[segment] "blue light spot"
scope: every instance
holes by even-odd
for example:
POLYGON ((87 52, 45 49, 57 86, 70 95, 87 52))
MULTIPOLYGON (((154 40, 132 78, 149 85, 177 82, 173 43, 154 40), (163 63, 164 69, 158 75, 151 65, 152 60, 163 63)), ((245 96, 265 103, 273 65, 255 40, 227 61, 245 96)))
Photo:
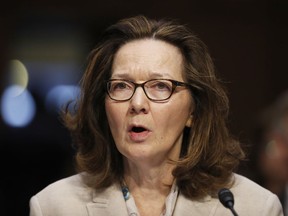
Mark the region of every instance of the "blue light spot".
POLYGON ((15 85, 8 87, 3 93, 1 100, 1 112, 4 122, 10 126, 15 127, 23 127, 28 125, 33 119, 35 115, 36 111, 35 103, 33 98, 29 91, 20 86, 16 85, 15 85))
POLYGON ((66 106, 68 102, 72 101, 72 105, 76 104, 75 103, 75 101, 78 97, 80 93, 80 89, 78 86, 72 85, 59 85, 54 87, 48 92, 48 93, 46 97, 46 109, 47 109, 52 112, 57 112, 62 109, 66 106))

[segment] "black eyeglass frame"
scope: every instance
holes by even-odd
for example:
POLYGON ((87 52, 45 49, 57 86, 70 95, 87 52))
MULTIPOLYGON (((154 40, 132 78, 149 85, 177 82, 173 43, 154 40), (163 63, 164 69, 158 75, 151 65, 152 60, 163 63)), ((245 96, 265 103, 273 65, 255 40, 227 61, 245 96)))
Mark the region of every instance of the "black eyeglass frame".
POLYGON ((152 101, 157 102, 165 101, 169 99, 170 99, 174 92, 177 87, 180 86, 188 87, 190 90, 192 87, 192 85, 180 81, 169 79, 151 79, 146 81, 142 83, 137 83, 130 80, 122 79, 109 79, 106 83, 106 91, 108 95, 110 98, 111 99, 115 101, 124 102, 130 100, 133 96, 134 95, 137 88, 140 87, 142 88, 147 98, 152 101), (172 84, 172 88, 170 96, 164 99, 153 99, 149 97, 145 90, 144 86, 147 82, 154 81, 158 81, 156 80, 161 80, 170 81, 172 84), (109 93, 109 83, 112 81, 124 81, 133 84, 134 88, 134 90, 132 94, 128 99, 122 100, 114 99, 109 93))

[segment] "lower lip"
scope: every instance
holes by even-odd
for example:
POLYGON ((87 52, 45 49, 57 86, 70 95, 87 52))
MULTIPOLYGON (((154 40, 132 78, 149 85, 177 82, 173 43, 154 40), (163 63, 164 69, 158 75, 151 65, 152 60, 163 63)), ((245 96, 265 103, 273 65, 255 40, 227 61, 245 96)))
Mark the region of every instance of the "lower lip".
POLYGON ((142 142, 146 140, 150 133, 150 131, 145 131, 138 133, 134 132, 130 131, 132 132, 129 132, 129 136, 132 141, 137 142, 142 142))

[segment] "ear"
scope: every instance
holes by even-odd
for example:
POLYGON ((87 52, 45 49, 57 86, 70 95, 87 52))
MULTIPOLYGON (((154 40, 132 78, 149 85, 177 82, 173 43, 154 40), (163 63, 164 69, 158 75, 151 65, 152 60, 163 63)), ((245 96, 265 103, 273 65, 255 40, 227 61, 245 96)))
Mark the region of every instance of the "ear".
POLYGON ((191 114, 187 120, 185 126, 190 128, 191 126, 192 128, 193 118, 193 114, 191 114))

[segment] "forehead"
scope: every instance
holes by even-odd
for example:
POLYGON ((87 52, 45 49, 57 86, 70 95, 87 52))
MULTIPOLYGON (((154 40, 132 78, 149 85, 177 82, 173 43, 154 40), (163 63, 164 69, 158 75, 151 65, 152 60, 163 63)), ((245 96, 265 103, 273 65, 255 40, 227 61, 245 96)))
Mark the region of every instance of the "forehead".
POLYGON ((112 68, 112 73, 128 73, 130 74, 135 72, 150 73, 159 73, 164 74, 166 73, 173 77, 173 76, 178 75, 176 76, 182 75, 183 69, 183 57, 181 52, 179 48, 171 44, 161 40, 151 39, 140 39, 129 42, 124 45, 116 52, 112 68))
POLYGON ((177 57, 181 59, 182 55, 178 47, 175 46, 167 42, 157 39, 147 38, 149 39, 140 39, 131 41, 125 44, 116 52, 116 56, 118 57, 123 56, 135 56, 135 57, 148 55, 149 56, 152 54, 161 54, 161 56, 159 56, 153 55, 153 58, 159 59, 156 57, 171 57, 173 54, 173 57, 177 57))

